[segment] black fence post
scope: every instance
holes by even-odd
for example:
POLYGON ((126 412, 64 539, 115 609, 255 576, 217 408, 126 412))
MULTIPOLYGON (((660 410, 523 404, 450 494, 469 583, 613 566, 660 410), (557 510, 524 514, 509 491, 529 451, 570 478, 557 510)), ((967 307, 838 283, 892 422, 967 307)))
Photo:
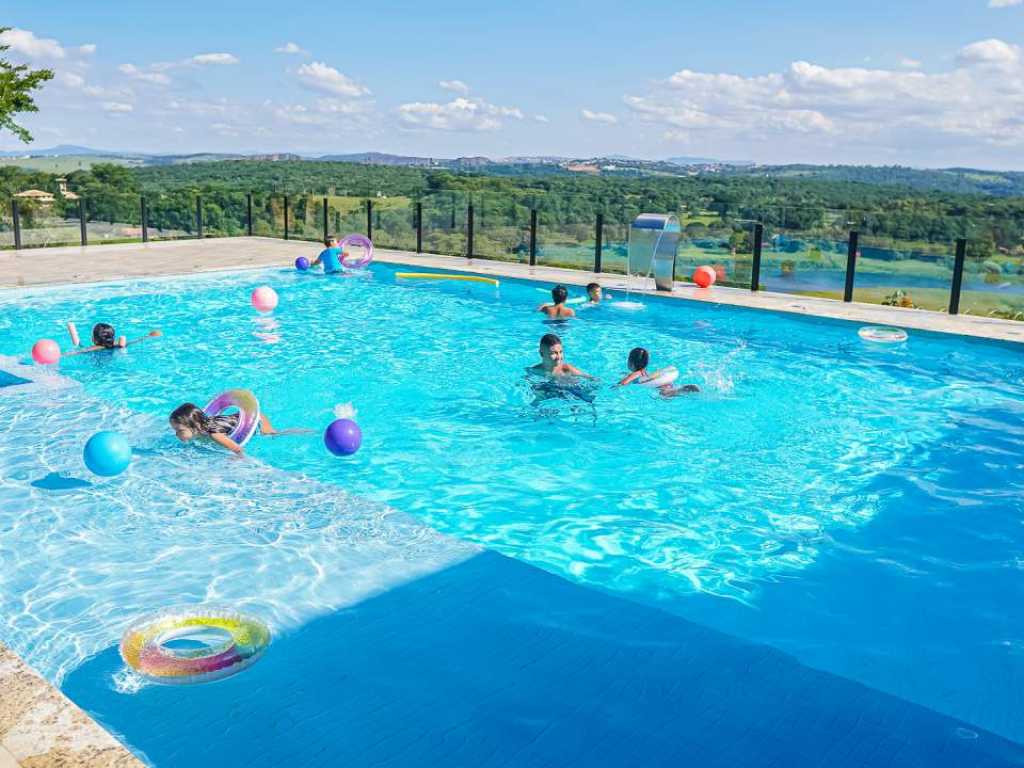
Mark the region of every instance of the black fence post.
POLYGON ((469 202, 467 209, 467 258, 472 259, 474 254, 474 226, 475 222, 474 217, 475 212, 473 204, 469 202))
POLYGON ((962 238, 956 241, 956 248, 954 269, 953 273, 949 306, 948 311, 950 315, 957 315, 959 312, 963 275, 965 263, 967 240, 962 238))
POLYGON ((594 267, 594 272, 599 274, 602 270, 603 223, 603 213, 597 213, 596 217, 595 238, 594 267))
POLYGON ((422 208, 422 202, 417 201, 415 205, 416 231, 416 253, 422 253, 422 237, 423 233, 422 208))
POLYGON ((323 212, 322 216, 323 230, 323 239, 326 241, 329 235, 329 220, 328 197, 324 196, 323 199, 323 212))
POLYGON ((537 210, 531 208, 530 225, 529 248, 529 266, 536 266, 537 246, 537 229, 538 215, 537 210))
POLYGON ((140 196, 140 212, 141 230, 142 242, 148 242, 148 213, 146 199, 144 196, 140 196))
POLYGON ((856 262, 858 247, 859 235, 857 231, 849 231, 848 252, 843 302, 851 302, 853 299, 853 294, 855 278, 856 262))
POLYGON ((289 238, 289 199, 288 195, 284 195, 284 200, 283 220, 284 224, 284 240, 288 240, 289 238))
POLYGON ((80 197, 78 205, 78 210, 80 222, 80 242, 82 246, 88 245, 86 214, 86 204, 85 199, 80 197))
POLYGON ((763 224, 759 223, 754 226, 754 237, 752 247, 751 284, 750 289, 755 292, 759 290, 759 283, 762 254, 763 236, 764 228, 763 224))
POLYGON ((196 210, 195 214, 196 218, 196 224, 197 238, 202 240, 204 236, 203 231, 202 202, 201 194, 196 196, 196 210))
POLYGON ((371 199, 367 199, 367 238, 372 241, 373 235, 373 224, 372 219, 373 205, 371 199))
POLYGON ((14 247, 16 250, 21 249, 22 245, 21 240, 21 235, 20 218, 17 200, 12 199, 11 203, 14 240, 14 247))
POLYGON ((247 236, 253 236, 253 197, 251 192, 247 194, 247 236))

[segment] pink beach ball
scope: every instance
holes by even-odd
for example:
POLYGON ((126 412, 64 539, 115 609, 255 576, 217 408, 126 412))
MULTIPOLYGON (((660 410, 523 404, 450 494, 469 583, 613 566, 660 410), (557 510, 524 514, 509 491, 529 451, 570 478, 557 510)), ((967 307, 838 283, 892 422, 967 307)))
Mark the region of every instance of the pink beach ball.
POLYGON ((35 362, 45 365, 57 363, 61 356, 60 348, 56 342, 50 339, 41 339, 36 342, 32 349, 32 357, 35 362))
POLYGON ((251 297, 252 306, 257 310, 261 312, 269 312, 275 309, 278 304, 278 296, 274 289, 268 286, 260 286, 253 290, 251 297))

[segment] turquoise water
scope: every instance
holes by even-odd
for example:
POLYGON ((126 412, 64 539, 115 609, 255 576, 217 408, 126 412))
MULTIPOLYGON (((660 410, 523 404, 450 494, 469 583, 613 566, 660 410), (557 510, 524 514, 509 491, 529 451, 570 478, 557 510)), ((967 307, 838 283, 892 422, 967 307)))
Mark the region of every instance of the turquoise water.
POLYGON ((94 654, 110 647, 137 616, 170 602, 221 601, 259 612, 281 631, 465 558, 480 544, 583 584, 622 595, 785 650, 803 661, 1023 741, 1014 703, 1024 675, 1024 621, 1014 611, 1024 594, 1024 358, 1017 348, 917 333, 897 349, 860 342, 854 325, 655 299, 638 312, 600 306, 558 327, 541 322, 536 285, 505 281, 498 290, 478 284, 396 281, 390 268, 377 266, 365 278, 325 279, 283 270, 0 294, 0 353, 24 358, 35 338, 61 336, 63 323, 111 322, 131 338, 158 326, 165 335, 119 354, 65 359, 58 372, 80 385, 0 398, 0 419, 13 428, 0 437, 0 637, 58 682, 94 654), (229 386, 253 389, 276 427, 311 427, 315 435, 253 439, 244 461, 177 441, 166 426, 166 414, 185 400, 201 403, 229 386), (523 370, 537 361, 537 339, 552 330, 564 338, 567 360, 602 379, 593 407, 571 400, 536 404, 523 370), (674 365, 703 392, 667 401, 642 388, 613 389, 632 346, 648 347, 654 367, 674 365), (98 428, 123 430, 138 449, 133 467, 122 477, 94 483, 80 463, 81 443, 98 428), (360 453, 346 460, 328 455, 319 437, 337 405, 352 402, 365 439, 360 453), (261 318, 247 305, 250 290, 271 283, 282 299, 274 314, 261 318))

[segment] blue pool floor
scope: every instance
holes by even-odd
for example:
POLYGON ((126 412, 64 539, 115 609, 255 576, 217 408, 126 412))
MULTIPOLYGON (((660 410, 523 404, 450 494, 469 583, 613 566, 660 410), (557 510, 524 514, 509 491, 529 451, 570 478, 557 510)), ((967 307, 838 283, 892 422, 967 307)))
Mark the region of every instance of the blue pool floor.
POLYGON ((114 646, 87 661, 68 676, 63 690, 114 732, 130 730, 133 747, 156 765, 443 766, 788 766, 957 768, 1024 765, 1023 746, 948 717, 849 680, 804 666, 782 651, 736 639, 665 612, 584 587, 490 551, 315 620, 275 639, 265 658, 244 673, 219 683, 181 687, 146 686, 132 695, 116 691, 110 680, 123 666, 114 646), (144 732, 130 726, 137 719, 162 725, 144 732), (123 696, 133 696, 133 706, 124 706, 123 696))

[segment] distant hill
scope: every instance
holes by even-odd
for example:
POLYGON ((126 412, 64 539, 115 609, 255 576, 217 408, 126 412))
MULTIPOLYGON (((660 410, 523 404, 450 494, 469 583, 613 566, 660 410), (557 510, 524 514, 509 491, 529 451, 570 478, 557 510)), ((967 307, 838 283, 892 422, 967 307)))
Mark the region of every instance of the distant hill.
POLYGON ((666 158, 666 162, 676 165, 683 166, 731 165, 736 166, 747 166, 754 164, 748 161, 725 161, 718 159, 704 157, 688 156, 677 156, 666 158))
POLYGON ((0 157, 16 158, 21 157, 57 157, 73 155, 80 156, 102 157, 106 156, 117 157, 142 157, 137 153, 100 150, 74 145, 59 145, 54 147, 45 149, 28 148, 8 151, 0 151, 0 157))
POLYGON ((980 194, 1004 197, 1013 196, 1024 196, 1024 172, 1009 172, 964 168, 930 169, 918 169, 900 166, 784 165, 780 166, 757 166, 728 168, 722 172, 728 175, 754 175, 778 178, 807 178, 843 182, 900 186, 918 190, 935 191, 966 194, 980 194))

